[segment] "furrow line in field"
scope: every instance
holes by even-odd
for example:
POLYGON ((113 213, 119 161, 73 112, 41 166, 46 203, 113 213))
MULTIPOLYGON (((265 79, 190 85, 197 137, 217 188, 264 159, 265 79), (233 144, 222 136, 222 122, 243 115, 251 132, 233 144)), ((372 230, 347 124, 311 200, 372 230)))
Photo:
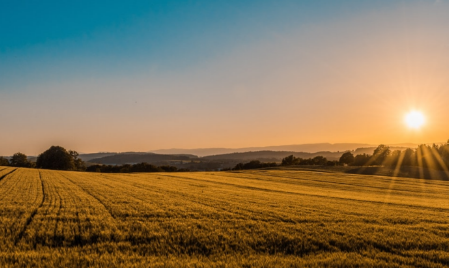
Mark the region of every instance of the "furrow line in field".
MULTIPOLYGON (((208 200, 218 202, 219 200, 220 204, 215 205, 211 203, 201 202, 192 198, 188 198, 189 197, 193 197, 195 195, 182 192, 178 190, 171 190, 158 186, 151 185, 151 187, 142 183, 138 185, 133 185, 139 183, 134 181, 134 184, 127 184, 128 188, 130 186, 139 189, 143 189, 150 190, 154 191, 154 188, 158 188, 161 192, 165 192, 167 194, 171 197, 175 196, 178 197, 182 197, 183 202, 188 202, 193 204, 197 204, 217 210, 218 215, 220 211, 225 212, 229 212, 233 214, 248 216, 241 213, 237 213, 236 211, 232 211, 229 209, 225 209, 225 207, 229 208, 232 204, 223 199, 223 200, 202 197, 202 200, 208 200)), ((148 202, 148 200, 146 200, 135 197, 135 198, 143 201, 148 202)), ((246 210, 249 212, 256 212, 254 211, 246 210)))
MULTIPOLYGON (((226 196, 220 196, 216 195, 212 198, 205 195, 201 196, 201 199, 194 197, 198 197, 194 194, 185 193, 178 191, 171 191, 164 189, 162 189, 175 195, 184 197, 188 196, 190 202, 213 208, 220 211, 227 212, 231 214, 238 215, 245 217, 253 215, 260 215, 267 212, 260 206, 252 207, 247 204, 248 200, 241 200, 239 201, 233 200, 234 202, 230 201, 226 196), (204 203, 208 201, 211 203, 204 203)), ((282 215, 281 211, 270 210, 271 213, 274 213, 274 215, 268 215, 272 219, 278 219, 282 215)), ((182 177, 178 177, 178 179, 185 179, 189 182, 189 178, 182 177)), ((161 175, 164 176, 171 176, 169 175, 161 175)), ((251 188, 247 190, 252 190, 251 188)))
POLYGON ((18 169, 13 169, 13 170, 1 176, 0 177, 0 181, 1 181, 7 176, 11 174, 17 170, 18 169))
MULTIPOLYGON (((4 201, 8 196, 16 187, 16 185, 19 185, 21 181, 22 177, 18 176, 20 177, 16 179, 14 176, 11 183, 11 179, 7 180, 3 180, 3 177, 1 181, 0 182, 1 187, 2 185, 1 191, 2 191, 0 199, 0 201, 4 201), (9 187, 3 187, 7 184, 9 184, 9 187)), ((4 176, 5 179, 8 175, 9 175, 17 170, 18 169, 15 169, 4 176)))
POLYGON ((18 245, 17 244, 22 238, 26 231, 26 230, 31 223, 37 212, 43 205, 45 201, 46 197, 45 189, 44 184, 42 178, 41 171, 39 171, 39 178, 41 182, 42 191, 43 195, 42 200, 38 207, 35 208, 27 219, 27 220, 24 226, 18 235, 14 243, 14 245, 18 245))
POLYGON ((112 212, 112 209, 108 207, 105 203, 94 195, 88 190, 81 186, 77 184, 71 179, 68 177, 64 175, 62 176, 64 177, 73 184, 80 188, 83 191, 96 200, 101 204, 113 219, 116 219, 112 212))
MULTIPOLYGON (((308 176, 312 173, 319 175, 332 176, 332 177, 339 176, 343 177, 347 182, 351 177, 350 181, 361 180, 361 179, 371 184, 388 183, 393 179, 399 184, 402 186, 417 186, 417 180, 420 180, 426 184, 430 185, 435 188, 444 187, 448 187, 449 185, 447 181, 432 180, 422 179, 410 177, 398 177, 379 175, 355 174, 350 173, 328 172, 330 173, 324 172, 324 173, 318 170, 310 170, 312 171, 286 172, 282 172, 282 174, 289 174, 298 176, 300 174, 304 174, 308 176), (367 178, 375 178, 375 180, 364 180, 367 178), (335 176, 332 175, 335 174, 335 176)), ((255 171, 254 173, 259 174, 264 174, 269 176, 275 173, 280 173, 276 172, 263 173, 259 171, 255 171)), ((291 178, 299 178, 294 176, 291 178)))
MULTIPOLYGON (((133 184, 126 184, 127 187, 131 186, 140 189, 147 189, 153 191, 155 187, 162 191, 167 193, 172 196, 182 197, 183 202, 189 202, 193 204, 197 204, 217 210, 217 215, 223 212, 227 212, 231 214, 247 217, 249 215, 242 212, 246 212, 250 214, 259 214, 261 213, 260 209, 251 209, 240 206, 238 202, 233 203, 228 201, 227 199, 219 198, 211 198, 203 196, 202 195, 201 199, 195 198, 195 194, 191 194, 177 190, 171 190, 159 186, 151 185, 151 186, 144 183, 141 183, 134 181, 133 184), (236 207, 239 207, 239 211, 231 208, 236 207), (139 185, 133 185, 137 183, 139 185), (210 200, 212 202, 206 202, 210 200)), ((274 219, 276 219, 279 217, 274 216, 270 216, 274 219)), ((160 175, 163 176, 168 176, 166 175, 160 175)))
MULTIPOLYGON (((179 199, 192 204, 197 204, 196 209, 201 209, 201 206, 211 208, 217 211, 211 213, 221 214, 228 213, 238 216, 237 215, 248 218, 253 218, 259 220, 263 220, 259 216, 264 215, 263 221, 272 221, 297 222, 298 219, 293 219, 289 213, 283 209, 267 209, 267 206, 262 206, 260 202, 268 199, 263 197, 261 200, 252 200, 256 202, 249 202, 257 205, 253 206, 247 203, 248 200, 240 199, 234 202, 228 202, 229 200, 220 195, 214 195, 211 197, 206 194, 201 196, 200 198, 189 190, 190 188, 175 183, 179 188, 171 190, 151 184, 151 180, 140 180, 137 176, 129 179, 124 182, 115 176, 109 176, 108 179, 119 182, 127 187, 132 186, 138 189, 148 189, 152 191, 156 188, 166 193, 171 197, 182 197, 179 199)), ((176 180, 187 182, 191 179, 183 177, 177 177, 176 180)), ((285 198, 285 193, 277 194, 278 200, 281 201, 285 198)), ((230 189, 218 187, 216 191, 224 190, 228 191, 230 189)), ((322 198, 322 196, 314 197, 315 198, 322 198)), ((204 180, 206 184, 209 180, 204 180)), ((159 175, 162 176, 171 176, 169 175, 159 175)), ((184 207, 192 207, 187 205, 184 207)), ((250 191, 252 189, 246 189, 250 191)))
POLYGON ((10 167, 0 166, 0 176, 5 175, 3 174, 9 171, 7 170, 16 169, 15 167, 10 167))
POLYGON ((58 229, 58 224, 60 221, 61 212, 62 208, 62 198, 60 192, 55 186, 56 190, 56 193, 59 198, 59 207, 56 213, 54 228, 53 233, 54 241, 57 241, 58 233, 57 235, 58 229))
MULTIPOLYGON (((115 176, 108 176, 108 180, 115 181, 125 187, 134 187, 138 189, 143 189, 153 191, 157 188, 162 192, 167 193, 167 196, 174 197, 181 197, 182 202, 187 202, 198 205, 195 210, 203 208, 201 206, 210 208, 217 211, 214 213, 224 212, 245 217, 254 217, 259 218, 259 215, 270 213, 269 219, 271 219, 286 221, 292 222, 292 218, 288 215, 290 214, 284 210, 274 209, 265 209, 268 208, 258 205, 254 206, 248 205, 247 200, 242 200, 234 202, 227 202, 230 200, 226 198, 221 198, 221 195, 215 195, 211 199, 207 194, 201 196, 201 198, 190 192, 189 188, 182 187, 181 185, 176 184, 180 188, 171 190, 158 185, 151 184, 151 180, 140 180, 137 176, 124 181, 115 176)), ((176 179, 179 181, 183 181, 187 182, 191 180, 183 176, 176 179)), ((259 200, 255 202, 249 202, 258 204, 260 200, 259 200)), ((280 194, 279 199, 284 194, 280 194)), ((207 183, 208 179, 203 181, 207 183)), ((189 208, 192 206, 184 206, 189 208)), ((135 192, 132 191, 131 194, 135 192)))
MULTIPOLYGON (((117 193, 126 194, 126 198, 123 200, 123 196, 115 196, 111 197, 111 195, 105 195, 98 191, 92 192, 89 191, 91 195, 96 197, 97 201, 103 199, 108 201, 115 200, 113 201, 124 200, 129 201, 134 200, 138 202, 130 202, 132 205, 132 207, 138 210, 143 207, 136 205, 140 203, 148 205, 152 204, 151 200, 145 198, 140 195, 142 189, 137 186, 138 191, 134 191, 131 187, 132 185, 121 180, 116 181, 110 177, 108 177, 104 180, 114 183, 111 185, 107 185, 112 188, 111 192, 117 193)), ((94 189, 102 189, 98 186, 103 186, 107 184, 101 184, 95 179, 95 183, 100 185, 96 185, 92 184, 94 189)), ((108 207, 106 203, 102 201, 106 208, 108 207)), ((145 196, 149 195, 145 192, 145 196)), ((112 214, 112 208, 111 211, 112 214)), ((100 178, 103 179, 105 178, 100 178)))
MULTIPOLYGON (((353 183, 346 183, 334 181, 325 180, 321 180, 309 178, 293 177, 284 176, 271 174, 270 175, 264 174, 254 174, 255 176, 259 176, 259 178, 255 178, 248 176, 230 176, 226 174, 219 174, 224 177, 235 178, 241 178, 253 180, 261 180, 279 184, 280 183, 290 184, 294 185, 299 186, 303 185, 295 182, 299 181, 312 182, 321 183, 323 188, 324 184, 334 185, 338 185, 354 187, 358 189, 363 188, 374 189, 385 190, 389 187, 374 186, 365 184, 353 183), (282 181, 276 182, 271 179, 267 178, 262 178, 267 176, 285 179, 286 181, 282 181), (286 180, 292 180, 291 182, 286 180)), ((423 190, 414 190, 410 189, 406 190, 396 188, 392 190, 395 192, 401 192, 404 196, 411 192, 415 193, 424 194, 423 190)), ((343 188, 349 191, 351 189, 343 188)), ((311 184, 313 188, 313 186, 315 185, 311 184)), ((320 187, 319 185, 315 187, 320 187)))
MULTIPOLYGON (((154 199, 149 197, 154 195, 152 193, 156 194, 156 196, 164 196, 169 197, 169 195, 161 193, 150 187, 145 187, 149 185, 139 184, 118 178, 115 176, 109 176, 104 179, 110 182, 114 185, 113 189, 120 189, 120 193, 125 196, 116 196, 120 198, 115 201, 126 200, 128 201, 135 200, 139 202, 131 202, 133 208, 139 211, 146 210, 146 204, 155 206, 155 205, 161 209, 165 210, 165 206, 164 206, 156 201, 161 199, 160 198, 154 199), (141 202, 145 206, 138 205, 141 202)), ((111 200, 111 196, 103 196, 99 193, 95 192, 96 195, 100 195, 107 200, 111 200)), ((182 200, 194 204, 191 200, 185 200, 187 196, 183 196, 183 198, 178 200, 178 201, 182 200)), ((99 188, 95 185, 95 189, 99 188)), ((181 206, 184 207, 191 207, 189 206, 181 206)), ((164 192, 167 190, 163 188, 164 192)), ((178 196, 179 192, 175 194, 178 196)), ((165 200, 163 204, 166 204, 165 200)), ((169 198, 172 199, 172 197, 169 198)))
MULTIPOLYGON (((227 182, 223 182, 212 180, 204 180, 212 183, 225 184, 233 185, 237 187, 244 188, 248 188, 257 189, 263 191, 276 192, 281 192, 293 194, 300 194, 312 196, 313 194, 300 192, 293 192, 288 190, 280 189, 273 189, 257 187, 258 186, 243 185, 235 183, 227 182)), ((299 184, 295 186, 299 186, 298 187, 304 186, 316 189, 320 187, 317 185, 299 185, 299 184)), ((281 188, 282 184, 278 182, 273 184, 273 186, 277 186, 277 188, 281 188)), ((245 176, 239 176, 241 177, 236 177, 238 178, 256 180, 258 179, 253 178, 248 178, 245 176)), ((326 194, 324 195, 317 194, 318 195, 314 195, 315 196, 328 197, 330 198, 333 197, 326 194)), ((355 200, 362 201, 371 201, 375 202, 375 200, 360 199, 356 199, 352 198, 355 200)), ((187 179, 191 179, 195 180, 195 178, 188 177, 184 177, 187 179)), ((350 192, 343 189, 339 191, 341 191, 350 192)), ((397 204, 399 203, 395 203, 389 202, 392 204, 397 204)), ((274 176, 272 177, 280 177, 278 176, 272 175, 274 176)), ((307 181, 307 179, 300 179, 303 180, 307 181)), ((336 198, 339 196, 333 196, 336 198)))
MULTIPOLYGON (((425 188, 426 184, 406 184, 410 189, 399 189, 396 186, 393 190, 391 187, 392 182, 394 185, 399 184, 395 179, 395 177, 390 178, 388 186, 383 187, 379 187, 354 183, 330 182, 315 179, 307 178, 291 178, 292 179, 297 180, 310 181, 322 182, 323 186, 314 186, 317 187, 324 188, 325 183, 343 185, 347 185, 353 188, 348 188, 340 187, 343 191, 360 193, 363 191, 356 191, 359 189, 367 188, 376 189, 372 191, 365 191, 368 193, 377 195, 379 192, 383 193, 387 190, 389 190, 389 196, 394 196, 397 198, 405 197, 418 199, 423 200, 428 200, 429 198, 433 198, 443 200, 447 200, 448 196, 447 192, 444 190, 448 188, 447 185, 432 185, 432 188, 426 187, 425 188), (420 185, 421 189, 415 189, 420 185), (435 188, 439 186, 439 189, 435 188)), ((285 177, 281 175, 272 175, 272 177, 282 178, 289 179, 291 177, 285 177)), ((304 186, 315 187, 313 186, 306 185, 304 186)), ((393 201, 388 203, 394 203, 393 201)))
POLYGON ((265 188, 261 188, 253 186, 249 186, 236 184, 209 180, 199 179, 184 177, 180 177, 172 175, 163 175, 166 176, 176 178, 183 178, 195 181, 207 181, 212 183, 224 185, 233 186, 237 188, 248 189, 252 189, 257 191, 270 192, 282 193, 292 195, 309 196, 320 197, 330 199, 347 200, 366 203, 382 204, 386 204, 395 206, 406 207, 414 207, 432 211, 436 210, 449 212, 449 208, 422 206, 414 204, 402 204, 398 203, 386 202, 371 200, 358 199, 347 197, 343 197, 315 194, 306 193, 294 192, 283 190, 269 189, 265 188))
MULTIPOLYGON (((117 178, 110 176, 112 177, 108 177, 109 180, 113 181, 118 184, 120 184, 126 187, 131 187, 139 189, 145 189, 146 191, 160 194, 164 195, 166 195, 162 193, 158 191, 164 192, 176 195, 177 196, 181 196, 185 198, 187 196, 191 197, 195 197, 195 195, 194 194, 190 194, 187 192, 183 192, 179 190, 171 190, 161 186, 152 184, 151 185, 140 181, 132 181, 132 184, 128 181, 124 181, 119 178, 117 178), (154 190, 156 189, 160 190, 156 191, 154 190)), ((195 203, 199 203, 194 200, 188 199, 188 201, 195 203)), ((149 201, 145 199, 144 199, 136 198, 143 201, 149 201)), ((160 176, 164 176, 166 175, 162 175, 160 176)), ((131 188, 130 191, 132 191, 131 188)))

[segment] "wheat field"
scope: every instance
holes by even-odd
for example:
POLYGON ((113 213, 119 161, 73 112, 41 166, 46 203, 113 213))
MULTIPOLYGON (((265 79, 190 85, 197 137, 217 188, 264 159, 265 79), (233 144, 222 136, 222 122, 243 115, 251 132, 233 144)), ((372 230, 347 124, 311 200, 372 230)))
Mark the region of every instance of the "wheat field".
POLYGON ((267 170, 228 172, 106 174, 0 167, 0 267, 403 267, 445 267, 449 265, 449 181, 427 180, 299 170, 267 170))

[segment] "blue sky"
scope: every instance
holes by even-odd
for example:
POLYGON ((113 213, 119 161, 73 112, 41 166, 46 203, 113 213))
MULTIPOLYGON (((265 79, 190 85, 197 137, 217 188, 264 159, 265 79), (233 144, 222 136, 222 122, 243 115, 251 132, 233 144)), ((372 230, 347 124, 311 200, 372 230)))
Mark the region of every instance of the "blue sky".
POLYGON ((382 8, 388 1, 262 1, 134 1, 130 2, 118 1, 1 1, 0 6, 0 58, 0 87, 2 91, 17 90, 13 85, 48 79, 65 79, 77 77, 110 76, 134 74, 145 67, 165 71, 186 68, 247 43, 252 42, 306 25, 346 16, 360 10, 382 8))
POLYGON ((449 111, 443 100, 449 98, 447 73, 449 69, 449 34, 447 30, 449 6, 446 1, 323 1, 131 1, 0 1, 0 97, 2 136, 0 140, 0 156, 20 151, 35 155, 53 144, 84 152, 107 151, 143 151, 166 148, 239 147, 326 142, 392 143, 445 141, 449 130, 437 123, 445 120, 449 111), (422 109, 428 116, 427 128, 413 132, 403 127, 403 116, 409 109, 422 109))

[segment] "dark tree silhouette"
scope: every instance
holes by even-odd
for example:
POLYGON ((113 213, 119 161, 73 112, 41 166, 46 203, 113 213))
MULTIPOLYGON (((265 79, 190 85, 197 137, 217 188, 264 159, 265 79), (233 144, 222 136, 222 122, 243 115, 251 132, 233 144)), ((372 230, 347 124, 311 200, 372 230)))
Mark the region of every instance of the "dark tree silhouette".
POLYGON ((241 170, 254 169, 271 167, 275 167, 278 165, 275 163, 263 163, 258 160, 254 160, 244 164, 242 163, 237 164, 233 169, 234 170, 241 170))
POLYGON ((391 152, 389 156, 384 163, 387 166, 391 166, 395 167, 399 164, 402 164, 398 161, 401 161, 401 158, 404 154, 405 153, 400 150, 395 150, 391 152))
POLYGON ((416 165, 416 158, 414 149, 408 148, 403 152, 403 155, 402 166, 412 166, 416 165))
POLYGON ((121 173, 142 172, 184 172, 190 170, 184 169, 177 169, 176 167, 167 165, 161 166, 157 166, 143 162, 132 165, 128 164, 111 166, 113 165, 92 165, 86 168, 86 171, 91 172, 117 173, 121 173))
POLYGON ((282 159, 282 161, 281 165, 294 165, 298 164, 300 159, 295 157, 296 156, 291 155, 289 156, 288 156, 282 159))
POLYGON ((441 146, 438 151, 441 156, 442 160, 447 164, 445 165, 449 165, 449 141, 448 139, 447 143, 441 146))
POLYGON ((379 165, 383 165, 387 159, 387 158, 391 153, 390 147, 382 144, 375 149, 372 158, 372 164, 379 165))
POLYGON ((0 157, 0 166, 9 166, 10 162, 9 164, 9 160, 3 157, 0 157))
POLYGON ((360 154, 355 156, 354 161, 352 165, 357 166, 362 166, 367 165, 371 158, 371 156, 367 154, 360 154))
POLYGON ((38 156, 36 164, 38 168, 50 169, 59 170, 78 170, 79 166, 84 166, 84 164, 81 160, 77 158, 78 154, 74 151, 68 151, 62 147, 58 146, 53 146, 38 156))
POLYGON ((315 165, 327 165, 327 159, 325 157, 321 156, 317 156, 312 159, 312 164, 315 165))
POLYGON ((28 160, 27 156, 24 154, 19 152, 15 154, 14 154, 10 160, 10 165, 16 167, 31 167, 32 165, 28 160))
POLYGON ((69 150, 69 154, 72 156, 74 164, 76 170, 85 170, 86 168, 84 161, 81 161, 83 160, 77 157, 79 156, 78 152, 71 150, 69 150))
POLYGON ((344 153, 343 154, 340 158, 339 161, 340 164, 345 164, 349 165, 353 163, 355 158, 353 154, 349 151, 344 153))

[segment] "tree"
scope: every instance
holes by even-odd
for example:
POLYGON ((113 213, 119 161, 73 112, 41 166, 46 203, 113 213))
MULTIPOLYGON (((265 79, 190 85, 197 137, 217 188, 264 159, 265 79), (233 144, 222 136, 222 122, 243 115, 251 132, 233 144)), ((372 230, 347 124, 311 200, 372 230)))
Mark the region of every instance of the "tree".
POLYGON ((408 148, 402 153, 404 154, 402 164, 402 166, 412 166, 416 165, 416 161, 415 150, 411 149, 412 148, 408 148))
POLYGON ((372 157, 373 161, 372 165, 373 164, 379 165, 383 165, 385 162, 388 156, 389 156, 391 152, 390 147, 382 144, 375 149, 372 157))
POLYGON ((312 161, 313 165, 327 165, 327 159, 325 157, 321 156, 317 156, 313 158, 312 161))
POLYGON ((10 162, 9 164, 9 160, 3 157, 0 157, 0 166, 9 166, 10 162))
POLYGON ((402 162, 401 157, 403 157, 405 153, 400 150, 395 150, 390 153, 390 154, 387 158, 384 164, 387 166, 390 166, 395 167, 399 164, 403 164, 398 162, 401 160, 402 162))
POLYGON ((282 161, 281 165, 285 166, 286 165, 295 165, 299 163, 301 159, 299 158, 294 157, 296 156, 291 155, 289 156, 288 156, 282 159, 282 161))
POLYGON ((30 162, 28 160, 26 155, 22 153, 18 152, 19 153, 14 154, 10 160, 10 165, 16 167, 30 167, 32 166, 30 162))
POLYGON ((39 155, 37 160, 36 165, 39 168, 59 170, 79 170, 80 166, 84 166, 83 161, 77 158, 79 153, 73 151, 68 152, 68 151, 62 147, 58 146, 52 146, 47 150, 39 155))
POLYGON ((439 151, 439 155, 440 153, 441 158, 445 164, 448 169, 449 165, 449 141, 448 139, 447 143, 441 146, 440 145, 439 151))
POLYGON ((354 155, 349 151, 344 153, 343 154, 340 158, 339 161, 339 163, 349 165, 353 163, 355 158, 354 159, 354 155))
POLYGON ((354 161, 352 165, 355 166, 363 166, 367 164, 371 158, 371 156, 367 154, 360 154, 355 156, 354 161))
POLYGON ((79 158, 79 156, 78 152, 71 150, 69 150, 69 153, 72 157, 74 162, 75 168, 75 170, 86 170, 86 167, 84 161, 81 161, 83 160, 79 158))

